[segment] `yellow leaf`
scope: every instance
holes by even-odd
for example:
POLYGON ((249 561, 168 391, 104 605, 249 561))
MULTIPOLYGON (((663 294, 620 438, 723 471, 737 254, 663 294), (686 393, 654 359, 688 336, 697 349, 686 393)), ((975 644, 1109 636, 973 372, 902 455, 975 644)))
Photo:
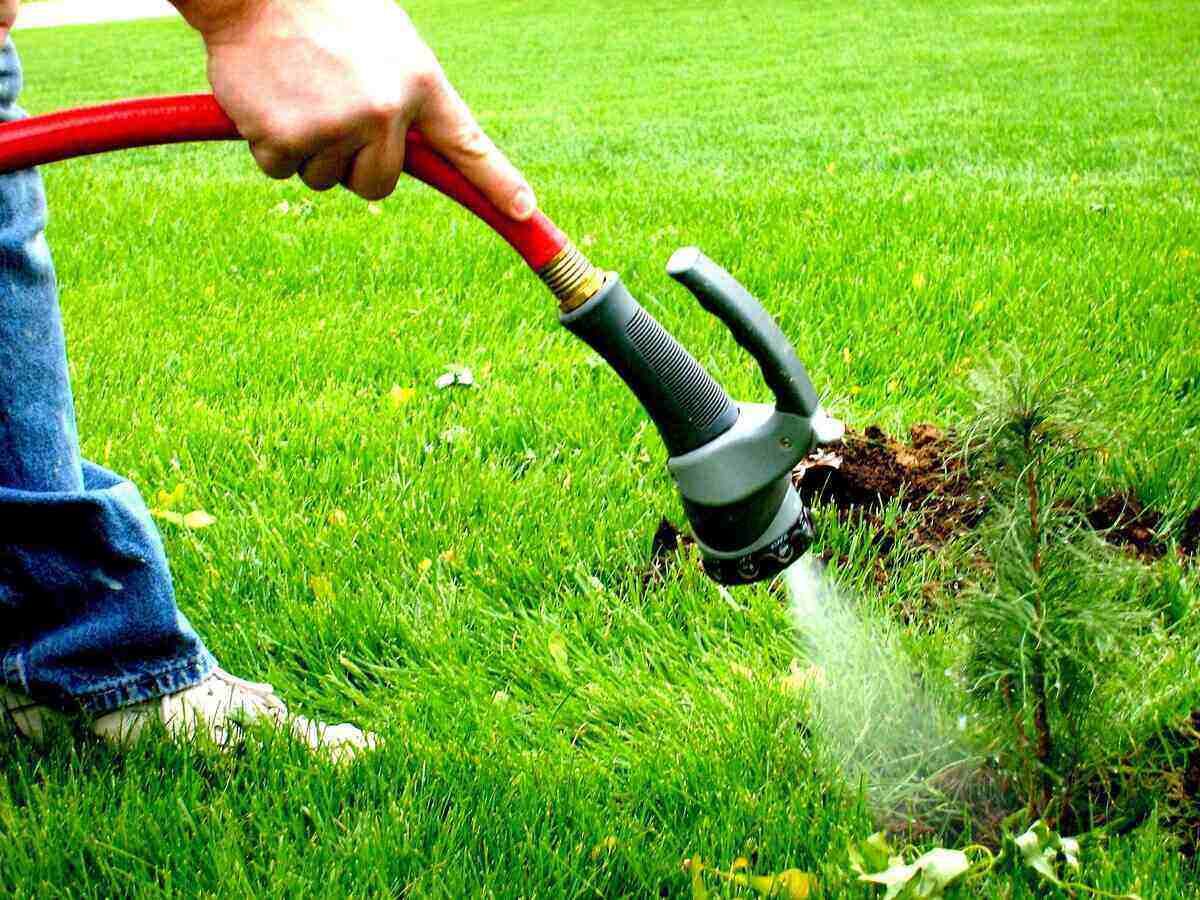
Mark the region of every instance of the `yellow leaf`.
POLYGON ((348 518, 346 513, 340 509, 335 509, 329 513, 328 519, 329 524, 336 527, 345 527, 348 523, 348 518))
POLYGON ((781 679, 781 687, 786 691, 799 692, 812 685, 821 686, 825 684, 825 675, 823 669, 816 665, 802 666, 798 659, 792 659, 788 674, 781 679))
POLYGON ((912 287, 917 290, 922 290, 926 287, 927 283, 926 275, 922 272, 915 272, 912 278, 912 287))
POLYGON ((448 549, 439 554, 439 559, 448 564, 453 565, 459 562, 459 558, 453 549, 448 549))
POLYGON ((826 167, 827 173, 831 175, 835 174, 837 169, 836 163, 831 161, 826 167))
POLYGON ((195 510, 186 514, 183 518, 183 524, 190 529, 201 529, 209 527, 215 524, 217 520, 210 514, 203 510, 195 510))
POLYGON ((984 301, 978 300, 972 305, 971 312, 972 314, 976 315, 983 311, 985 307, 984 301))
POLYGON ((422 574, 426 573, 431 568, 433 564, 432 560, 428 558, 423 558, 418 564, 417 568, 419 573, 422 574))
POLYGON ((850 387, 849 392, 852 396, 856 396, 862 393, 862 387, 858 385, 854 385, 850 387))
POLYGON ((410 402, 416 396, 416 390, 412 387, 402 387, 398 385, 393 385, 387 396, 393 408, 399 408, 410 402))
POLYGON ((548 652, 559 669, 565 672, 569 671, 567 646, 564 637, 558 633, 549 638, 548 643, 548 652))
POLYGON ((893 379, 888 381, 887 386, 886 385, 888 393, 896 393, 900 388, 900 384, 897 380, 893 379))
POLYGON ((157 493, 156 501, 159 508, 166 510, 172 508, 182 501, 186 493, 186 485, 180 483, 169 493, 160 489, 157 493))
POLYGON ((730 880, 744 887, 749 887, 761 896, 773 898, 786 898, 786 900, 806 900, 816 885, 816 879, 814 875, 794 869, 790 869, 775 875, 731 875, 730 880))
POLYGON ((775 876, 775 896, 792 900, 805 900, 811 896, 817 887, 817 880, 815 875, 795 869, 788 869, 775 876))
POLYGON ((180 526, 184 525, 184 517, 179 513, 168 510, 155 508, 151 510, 151 514, 156 518, 164 520, 180 526))
POLYGON ((849 365, 852 361, 852 356, 850 351, 848 347, 844 347, 842 352, 842 356, 845 363, 849 365))
POLYGON ((328 575, 314 575, 309 577, 309 585, 316 599, 322 602, 328 602, 333 600, 335 596, 331 579, 328 575))
POLYGON ((709 900, 710 895, 704 883, 702 875, 703 867, 700 857, 697 857, 684 860, 684 870, 690 872, 691 878, 692 900, 709 900))
POLYGON ((596 860, 602 855, 606 853, 610 853, 615 850, 618 844, 618 839, 614 836, 609 836, 596 845, 591 852, 590 856, 592 860, 596 860))
POLYGON ((507 703, 511 696, 507 692, 500 690, 493 693, 493 702, 497 704, 502 704, 507 703))
POLYGON ((731 864, 730 869, 731 872, 737 872, 743 869, 749 869, 749 860, 745 857, 739 857, 731 864))

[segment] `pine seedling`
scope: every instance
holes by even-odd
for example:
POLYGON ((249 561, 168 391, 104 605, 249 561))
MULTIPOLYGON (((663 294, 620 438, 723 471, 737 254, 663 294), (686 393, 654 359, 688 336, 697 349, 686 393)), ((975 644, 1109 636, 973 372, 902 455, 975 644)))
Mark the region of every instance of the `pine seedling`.
POLYGON ((984 574, 967 594, 964 612, 971 639, 966 672, 973 696, 994 719, 1001 759, 1023 789, 1031 815, 1053 818, 1067 810, 1085 754, 1082 732, 1104 671, 1129 637, 1146 623, 1147 612, 1129 600, 1137 576, 1133 567, 1103 546, 1065 497, 1064 489, 1073 468, 1087 451, 1081 398, 1055 385, 1054 373, 1041 374, 1022 356, 1010 351, 974 376, 975 412, 962 434, 965 457, 988 487, 990 512, 981 529, 980 548, 985 561, 984 574))

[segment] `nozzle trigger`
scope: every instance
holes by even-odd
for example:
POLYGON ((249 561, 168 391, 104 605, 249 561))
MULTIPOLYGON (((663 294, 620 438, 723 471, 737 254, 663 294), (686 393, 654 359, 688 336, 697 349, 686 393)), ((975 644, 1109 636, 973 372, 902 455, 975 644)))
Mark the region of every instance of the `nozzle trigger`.
POLYGON ((818 411, 819 399, 804 366, 792 346, 775 321, 759 302, 727 271, 707 257, 697 247, 686 247, 674 253, 667 265, 668 274, 692 293, 704 308, 723 322, 739 344, 754 357, 768 386, 775 396, 777 411, 810 418, 818 411))

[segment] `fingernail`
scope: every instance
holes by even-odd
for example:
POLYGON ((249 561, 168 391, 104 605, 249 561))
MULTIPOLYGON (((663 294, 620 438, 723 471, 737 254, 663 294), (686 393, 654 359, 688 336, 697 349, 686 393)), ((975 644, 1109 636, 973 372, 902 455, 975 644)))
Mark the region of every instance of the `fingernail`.
POLYGON ((524 220, 530 217, 536 208, 536 200, 531 190, 527 187, 523 186, 517 191, 512 202, 512 212, 514 217, 520 220, 524 220))

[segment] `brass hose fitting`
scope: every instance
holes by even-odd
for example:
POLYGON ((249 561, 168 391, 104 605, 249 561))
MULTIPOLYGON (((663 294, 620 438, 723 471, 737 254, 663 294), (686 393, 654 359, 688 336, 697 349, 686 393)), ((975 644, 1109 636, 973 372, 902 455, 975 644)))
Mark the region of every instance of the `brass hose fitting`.
POLYGON ((568 313, 578 308, 598 293, 605 284, 606 274, 590 262, 574 244, 568 241, 558 255, 537 273, 558 299, 561 312, 568 313))

